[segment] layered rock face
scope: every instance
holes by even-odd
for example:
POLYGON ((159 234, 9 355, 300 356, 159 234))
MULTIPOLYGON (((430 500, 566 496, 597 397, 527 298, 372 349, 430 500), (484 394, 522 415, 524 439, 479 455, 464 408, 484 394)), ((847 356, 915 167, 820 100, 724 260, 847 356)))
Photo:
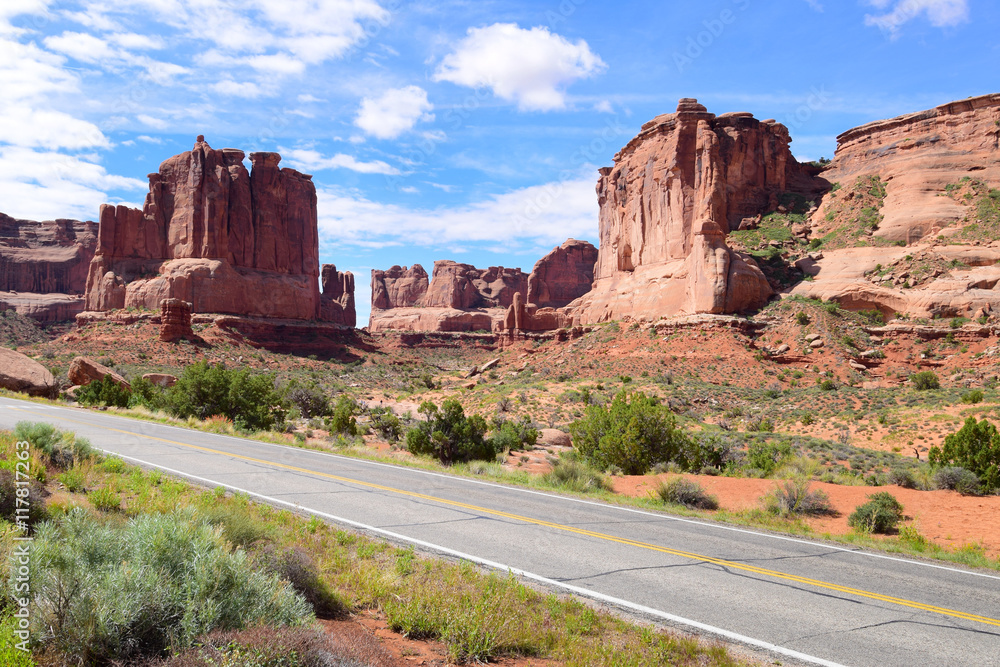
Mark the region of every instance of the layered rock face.
MULTIPOLYGON (((149 176, 150 188, 142 210, 102 205, 97 252, 91 263, 87 283, 87 309, 101 311, 127 307, 158 309, 162 299, 175 298, 192 303, 194 313, 209 312, 276 318, 319 319, 322 310, 319 280, 316 192, 310 176, 278 166, 281 158, 277 153, 251 153, 251 171, 243 166, 244 152, 236 149, 213 150, 200 135, 193 149, 162 162, 159 171, 149 176)), ((349 319, 343 312, 336 316, 349 319)))
POLYGON ((594 270, 599 251, 589 242, 570 239, 554 249, 536 263, 528 279, 527 302, 542 308, 560 308, 589 292, 594 280, 594 270))
POLYGON ((410 268, 395 266, 386 271, 372 270, 372 311, 368 330, 375 332, 391 330, 414 331, 463 331, 492 330, 498 327, 504 316, 504 310, 512 304, 516 293, 522 294, 527 291, 528 275, 518 268, 491 267, 484 269, 448 260, 435 261, 432 278, 429 282, 425 270, 417 263, 410 268))
POLYGON ((711 114, 694 99, 681 99, 676 113, 655 117, 615 157, 614 166, 602 169, 598 185, 600 247, 596 264, 594 290, 567 307, 576 322, 585 324, 626 317, 646 319, 693 313, 736 313, 762 307, 773 293, 755 262, 725 246, 726 233, 737 229, 742 219, 775 209, 779 194, 795 187, 816 187, 789 151, 790 138, 786 127, 774 121, 758 121, 750 113, 711 114))
POLYGON ((194 335, 192 327, 192 304, 179 299, 169 298, 161 301, 161 314, 159 340, 166 342, 174 342, 184 339, 193 339, 194 335))
POLYGON ((0 213, 0 307, 14 309, 21 314, 43 321, 53 321, 70 319, 83 309, 84 303, 81 297, 85 290, 89 264, 94 254, 97 242, 97 223, 65 219, 41 222, 15 219, 0 213))
POLYGON ((880 309, 888 318, 899 312, 921 317, 972 316, 1000 309, 1000 249, 996 241, 996 220, 989 219, 989 199, 1000 185, 1000 95, 994 94, 945 104, 932 109, 864 125, 839 135, 836 155, 822 177, 843 187, 826 195, 812 218, 813 235, 821 237, 845 222, 834 215, 859 179, 874 179, 885 185, 877 226, 859 248, 823 249, 822 256, 801 263, 803 270, 815 279, 798 284, 791 293, 833 300, 850 309, 880 309))
POLYGON ((355 289, 354 275, 350 272, 338 272, 336 266, 331 264, 324 264, 321 269, 321 279, 322 291, 320 299, 320 320, 352 327, 356 327, 356 314, 354 293, 355 289))

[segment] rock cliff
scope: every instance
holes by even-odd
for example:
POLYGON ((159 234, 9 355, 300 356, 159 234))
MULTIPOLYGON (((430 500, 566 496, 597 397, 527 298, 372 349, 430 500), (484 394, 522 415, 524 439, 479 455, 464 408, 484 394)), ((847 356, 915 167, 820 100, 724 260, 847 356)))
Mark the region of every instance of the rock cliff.
POLYGON ((158 310, 161 300, 175 298, 192 303, 193 313, 210 312, 265 317, 316 320, 326 313, 345 322, 353 318, 353 293, 348 299, 343 292, 354 280, 331 280, 331 302, 341 306, 323 308, 319 285, 316 191, 310 176, 278 166, 281 158, 277 153, 251 153, 251 171, 242 164, 246 153, 236 149, 213 150, 200 135, 193 149, 163 161, 158 172, 149 175, 149 190, 142 210, 102 205, 97 250, 90 264, 86 290, 86 308, 95 312, 130 307, 158 310))
POLYGON ((575 322, 585 324, 626 317, 646 319, 693 313, 733 313, 757 309, 766 303, 773 291, 753 260, 726 247, 726 233, 739 227, 742 220, 777 208, 779 195, 791 189, 815 189, 819 187, 789 152, 790 137, 786 127, 772 120, 759 121, 748 113, 711 114, 694 99, 681 99, 676 113, 662 115, 643 125, 641 131, 615 157, 614 166, 601 169, 597 189, 600 211, 599 225, 600 243, 593 290, 567 307, 575 322))
POLYGON ((541 308, 561 308, 590 291, 594 280, 594 270, 599 251, 589 242, 570 239, 554 249, 536 263, 528 279, 526 302, 541 308))
POLYGON ((353 273, 337 271, 336 266, 331 264, 324 264, 321 269, 321 279, 322 291, 320 299, 321 307, 320 320, 352 327, 356 327, 355 292, 355 282, 353 273))

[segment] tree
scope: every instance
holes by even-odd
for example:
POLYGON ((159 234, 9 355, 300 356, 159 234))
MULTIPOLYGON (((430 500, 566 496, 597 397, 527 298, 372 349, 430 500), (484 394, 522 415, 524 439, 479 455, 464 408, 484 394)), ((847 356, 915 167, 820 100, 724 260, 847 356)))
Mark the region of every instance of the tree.
POLYGON ((411 453, 435 456, 442 462, 447 464, 475 459, 488 460, 495 458, 497 452, 494 442, 485 438, 488 422, 480 415, 466 416, 460 403, 454 399, 447 399, 440 408, 430 401, 423 402, 417 411, 426 416, 426 420, 409 430, 406 435, 407 448, 411 453))
POLYGON ((984 488, 989 491, 1000 487, 1000 434, 995 426, 985 419, 978 423, 974 417, 969 417, 959 431, 946 437, 942 447, 932 447, 929 452, 929 461, 933 464, 942 466, 947 465, 963 467, 975 473, 980 479, 984 488))

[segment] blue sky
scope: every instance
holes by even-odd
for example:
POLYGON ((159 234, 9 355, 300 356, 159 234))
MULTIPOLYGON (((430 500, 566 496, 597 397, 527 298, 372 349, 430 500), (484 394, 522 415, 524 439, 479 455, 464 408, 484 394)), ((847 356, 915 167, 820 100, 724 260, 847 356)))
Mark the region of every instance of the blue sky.
POLYGON ((443 0, 432 2, 383 0, 11 0, 0 5, 0 211, 22 218, 95 218, 101 202, 142 203, 148 174, 203 133, 211 146, 282 152, 284 165, 312 173, 318 188, 322 260, 356 272, 360 322, 367 321, 369 269, 420 263, 430 270, 435 258, 530 269, 536 259, 569 236, 597 241, 596 169, 611 163, 613 156, 651 117, 674 110, 679 97, 696 97, 713 112, 748 111, 789 125, 795 154, 804 160, 833 155, 836 134, 859 124, 998 90, 1000 7, 986 0, 825 0, 662 2, 443 0))

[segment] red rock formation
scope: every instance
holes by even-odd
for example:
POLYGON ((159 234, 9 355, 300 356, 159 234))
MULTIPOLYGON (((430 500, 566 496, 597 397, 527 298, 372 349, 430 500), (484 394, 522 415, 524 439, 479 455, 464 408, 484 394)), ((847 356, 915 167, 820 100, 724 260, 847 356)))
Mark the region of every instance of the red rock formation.
POLYGON ((463 310, 478 308, 506 308, 510 306, 516 293, 524 293, 527 288, 527 275, 519 269, 509 269, 502 267, 491 267, 486 270, 448 260, 435 261, 432 280, 427 292, 419 304, 425 307, 448 308, 463 310))
POLYGON ((191 324, 192 316, 192 307, 191 303, 174 298, 161 300, 161 321, 159 339, 165 342, 174 342, 184 339, 192 339, 194 335, 191 324))
POLYGON ((570 239, 546 255, 536 263, 528 279, 527 303, 543 308, 561 308, 590 291, 594 278, 594 268, 599 251, 589 242, 570 239))
POLYGON ((411 268, 395 266, 386 271, 372 270, 371 284, 372 302, 372 308, 379 310, 413 307, 417 306, 427 292, 429 281, 427 273, 420 264, 414 264, 411 268))
POLYGON ((148 373, 142 375, 142 378, 157 386, 164 388, 168 388, 173 386, 177 383, 178 379, 176 376, 168 374, 158 373, 148 373))
POLYGON ((739 226, 741 220, 775 208, 779 194, 793 187, 816 187, 788 150, 790 139, 786 127, 773 121, 758 121, 748 113, 710 114, 696 100, 682 99, 675 114, 662 115, 643 125, 642 131, 615 156, 614 167, 601 169, 597 190, 600 207, 600 246, 592 291, 568 307, 576 321, 584 324, 625 317, 648 319, 691 313, 731 313, 755 309, 765 304, 773 292, 754 261, 726 247, 726 234, 739 226))
POLYGON ((0 213, 0 292, 10 291, 40 293, 83 294, 86 286, 87 268, 95 250, 97 238, 97 223, 64 219, 40 222, 15 219, 0 213))
POLYGON ((74 386, 82 386, 94 381, 99 381, 108 376, 123 389, 131 390, 131 385, 125 378, 113 370, 86 357, 78 356, 73 359, 68 371, 68 379, 74 386))
POLYGON ((318 319, 320 310, 316 193, 311 177, 290 169, 278 169, 280 157, 277 153, 251 153, 252 172, 243 166, 244 151, 233 149, 214 150, 200 137, 192 150, 163 161, 158 172, 149 176, 150 188, 142 211, 123 207, 102 206, 97 254, 91 263, 87 284, 87 310, 107 310, 125 307, 156 309, 164 298, 178 298, 192 303, 194 311, 299 319, 318 319))
POLYGON ((321 271, 321 279, 322 287, 320 320, 352 327, 356 327, 356 314, 354 292, 355 285, 353 272, 338 272, 333 264, 323 264, 321 271))
POLYGON ((55 398, 58 393, 58 385, 54 377, 45 367, 28 357, 13 350, 0 347, 0 387, 12 391, 25 393, 29 395, 55 398))

